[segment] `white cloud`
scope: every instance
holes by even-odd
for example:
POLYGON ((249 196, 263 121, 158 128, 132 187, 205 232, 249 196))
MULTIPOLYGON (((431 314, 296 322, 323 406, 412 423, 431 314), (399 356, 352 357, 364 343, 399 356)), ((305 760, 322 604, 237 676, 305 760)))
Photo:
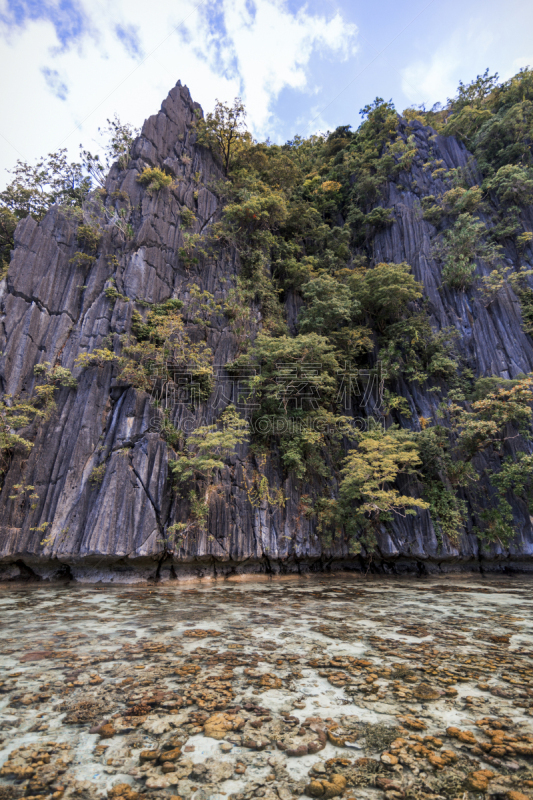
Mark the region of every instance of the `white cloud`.
MULTIPOLYGON (((308 77, 312 59, 325 53, 343 59, 353 53, 356 27, 345 22, 339 13, 329 16, 312 14, 304 7, 292 14, 285 0, 219 0, 218 5, 199 4, 189 0, 162 0, 148 9, 144 0, 78 0, 76 36, 61 43, 58 39, 58 2, 49 0, 40 7, 53 9, 48 18, 27 20, 23 26, 0 27, 0 60, 10 65, 9 80, 4 80, 0 89, 2 107, 9 110, 0 123, 0 166, 9 168, 20 155, 27 161, 66 145, 72 158, 76 158, 79 141, 90 147, 99 141, 97 130, 116 111, 123 120, 140 126, 146 117, 157 112, 163 99, 178 79, 190 87, 192 97, 209 110, 217 97, 227 101, 240 94, 247 105, 249 122, 256 137, 271 135, 277 125, 271 108, 284 88, 312 92, 308 77)), ((0 26, 3 6, 0 0, 0 26)), ((70 30, 67 19, 63 29, 70 30)))
POLYGON ((474 75, 483 72, 487 65, 485 64, 486 56, 494 39, 493 34, 483 28, 480 24, 472 22, 469 26, 465 24, 437 48, 428 60, 417 60, 403 69, 401 75, 403 92, 412 103, 430 106, 437 102, 445 103, 448 97, 454 97, 459 81, 466 75, 474 75))
POLYGON ((243 84, 243 95, 253 127, 260 133, 270 133, 272 128, 270 104, 284 88, 304 90, 309 88, 306 68, 315 50, 332 50, 341 58, 346 58, 352 51, 356 30, 354 25, 346 25, 339 13, 328 21, 325 17, 310 16, 304 9, 294 15, 287 11, 285 4, 279 0, 256 0, 255 14, 251 14, 245 0, 224 0, 226 25, 231 32, 231 41, 227 47, 233 51, 238 73, 243 84))
POLYGON ((294 122, 295 129, 303 136, 315 134, 319 135, 323 135, 329 131, 335 130, 336 125, 332 120, 328 120, 324 113, 324 108, 320 105, 313 105, 308 108, 305 114, 298 117, 294 122))
POLYGON ((509 79, 519 72, 520 69, 527 67, 533 68, 533 53, 532 55, 516 58, 514 59, 509 69, 505 70, 500 77, 504 81, 509 79))

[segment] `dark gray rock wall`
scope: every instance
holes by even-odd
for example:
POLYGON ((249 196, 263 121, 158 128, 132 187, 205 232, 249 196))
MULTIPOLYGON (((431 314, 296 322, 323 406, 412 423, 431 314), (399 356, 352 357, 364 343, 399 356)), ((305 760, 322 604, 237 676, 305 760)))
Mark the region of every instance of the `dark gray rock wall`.
MULTIPOLYGON (((74 364, 77 356, 108 344, 119 347, 119 336, 129 330, 135 301, 160 302, 174 296, 185 301, 185 315, 193 282, 222 300, 236 280, 239 255, 230 249, 187 270, 178 254, 185 241, 179 210, 186 205, 196 214, 195 232, 203 232, 220 217, 220 205, 211 185, 222 176, 208 151, 194 145, 191 128, 197 107, 179 83, 164 102, 160 112, 146 121, 127 169, 113 167, 107 182, 106 213, 89 202, 84 215, 98 215, 105 230, 97 261, 87 267, 73 264, 79 218, 54 206, 39 225, 28 217, 16 230, 16 246, 6 281, 1 288, 1 387, 6 394, 31 394, 35 384, 34 366, 44 361, 70 368, 78 379, 78 389, 60 389, 53 417, 24 433, 35 442, 29 455, 15 454, 0 494, 0 577, 11 578, 23 573, 47 578, 61 574, 84 580, 126 580, 224 575, 239 572, 284 572, 338 568, 390 571, 434 571, 456 569, 526 569, 533 561, 533 534, 527 510, 515 508, 519 539, 510 551, 480 551, 476 537, 468 532, 457 547, 439 542, 428 513, 399 521, 379 538, 379 555, 351 557, 343 541, 325 550, 300 504, 302 487, 281 474, 275 457, 262 468, 273 487, 282 489, 287 502, 281 510, 249 502, 249 487, 258 465, 246 446, 241 446, 221 476, 219 492, 212 497, 208 531, 190 537, 172 554, 165 542, 169 523, 186 519, 189 507, 170 492, 167 447, 151 426, 153 413, 148 396, 119 384, 112 364, 82 370, 74 364), (177 179, 177 187, 150 195, 135 179, 145 166, 165 166, 177 179), (33 509, 24 496, 13 499, 14 485, 33 485, 40 498, 33 509), (121 206, 135 235, 126 240, 116 224, 121 206), (105 462, 105 474, 100 485, 91 484, 91 470, 105 462), (108 298, 104 290, 112 286, 124 297, 108 298), (120 192, 128 192, 131 208, 122 201, 120 192)), ((412 122, 419 154, 404 185, 388 185, 385 205, 394 210, 395 223, 375 238, 375 261, 408 261, 425 288, 436 327, 453 326, 460 331, 462 351, 477 375, 492 374, 510 377, 533 369, 533 346, 521 329, 518 299, 509 293, 486 307, 479 297, 440 289, 439 267, 431 257, 432 226, 421 218, 420 194, 436 194, 444 188, 421 168, 432 146, 434 158, 443 159, 447 168, 467 165, 469 154, 456 140, 432 136, 432 131, 412 122)), ((202 335, 213 349, 215 365, 223 365, 236 356, 239 346, 226 318, 220 314, 202 335)), ((402 388, 416 415, 435 417, 439 396, 426 390, 402 388)), ((176 408, 176 422, 189 416, 191 426, 213 422, 218 410, 212 401, 194 411, 176 408)), ((299 300, 292 295, 288 300, 288 321, 296 316, 299 300)), ((506 256, 516 262, 516 252, 506 256)))

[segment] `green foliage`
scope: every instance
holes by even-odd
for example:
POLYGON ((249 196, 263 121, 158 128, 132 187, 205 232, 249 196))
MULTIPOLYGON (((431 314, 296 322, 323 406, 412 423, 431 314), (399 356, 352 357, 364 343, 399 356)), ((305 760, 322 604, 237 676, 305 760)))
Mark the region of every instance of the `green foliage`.
POLYGON ((252 385, 264 414, 276 413, 280 406, 286 411, 290 408, 290 403, 295 399, 291 387, 287 388, 288 382, 294 377, 311 375, 315 386, 323 401, 331 400, 336 390, 336 382, 335 375, 339 365, 334 352, 334 348, 325 337, 315 333, 301 334, 295 337, 283 336, 275 338, 259 332, 256 338, 251 357, 243 357, 234 363, 235 367, 257 364, 261 366, 260 374, 254 377, 252 385), (282 365, 290 377, 289 381, 283 378, 284 373, 280 371, 278 365, 282 365), (321 365, 319 375, 315 375, 317 364, 321 365))
POLYGON ((514 524, 513 510, 508 498, 511 494, 521 499, 526 505, 530 514, 533 513, 533 455, 519 452, 513 457, 508 457, 503 461, 499 472, 489 471, 490 483, 496 490, 496 504, 493 508, 483 511, 480 516, 484 524, 482 529, 477 532, 484 543, 496 543, 504 547, 509 545, 516 536, 516 530, 514 524))
POLYGON ((404 397, 393 392, 386 388, 383 395, 384 413, 388 415, 395 412, 408 419, 412 418, 412 412, 408 400, 404 397))
POLYGON ((388 146, 398 142, 397 132, 398 118, 393 105, 377 97, 374 102, 366 106, 361 113, 365 118, 350 145, 343 166, 349 169, 353 176, 352 198, 356 206, 365 211, 370 210, 369 206, 377 202, 384 182, 389 178, 395 177, 403 168, 401 155, 383 150, 388 146))
POLYGON ((36 413, 35 409, 31 404, 18 401, 13 402, 11 398, 6 398, 0 401, 0 477, 3 477, 9 466, 12 457, 17 450, 27 453, 32 449, 33 443, 14 431, 26 427, 31 421, 36 413))
POLYGON ((148 193, 154 193, 171 186, 173 182, 172 176, 166 173, 158 167, 145 167, 140 175, 137 176, 137 181, 147 188, 148 193))
POLYGON ((443 262, 442 274, 443 282, 452 288, 460 290, 465 290, 473 283, 476 266, 474 260, 481 259, 490 264, 495 262, 500 256, 500 249, 494 244, 483 241, 486 231, 484 224, 467 213, 459 215, 453 227, 444 232, 440 240, 433 248, 433 255, 443 262))
POLYGON ((42 362, 34 367, 34 374, 39 377, 43 382, 35 387, 34 392, 34 403, 39 409, 39 416, 48 419, 56 408, 55 397, 55 390, 62 387, 72 389, 77 388, 77 381, 72 374, 70 370, 59 365, 53 365, 49 362, 42 362))
POLYGON ((50 362, 42 362, 34 367, 34 374, 38 376, 42 376, 48 385, 52 385, 58 387, 77 388, 77 381, 73 376, 70 370, 59 365, 52 366, 50 362))
MULTIPOLYGON (((366 241, 371 240, 376 233, 388 227, 394 223, 394 213, 392 209, 387 209, 383 207, 377 206, 368 213, 359 218, 359 222, 364 228, 366 241)), ((353 223, 356 218, 354 214, 350 214, 348 219, 353 223)))
POLYGON ((205 342, 195 342, 186 331, 182 315, 175 310, 170 310, 162 314, 153 311, 149 313, 148 324, 150 331, 146 340, 139 341, 132 338, 123 342, 122 354, 119 362, 120 368, 119 379, 127 382, 136 388, 150 392, 154 385, 155 376, 166 373, 169 365, 178 370, 185 369, 190 372, 192 381, 199 386, 200 396, 204 399, 208 396, 212 388, 212 352, 205 342))
POLYGON ((441 543, 445 535, 455 546, 467 518, 467 506, 465 501, 457 496, 457 490, 462 487, 466 487, 473 483, 478 477, 471 463, 461 455, 456 453, 453 446, 453 435, 450 429, 436 425, 425 429, 415 434, 416 443, 421 461, 420 469, 424 486, 423 497, 429 504, 429 509, 437 537, 441 543))
POLYGON ((343 284, 328 274, 323 274, 311 280, 302 286, 302 294, 307 303, 299 315, 299 328, 302 333, 314 332, 320 335, 328 335, 352 323, 359 314, 361 308, 359 303, 354 297, 349 287, 343 284))
POLYGON ((188 436, 183 449, 174 460, 170 461, 169 465, 176 484, 180 485, 192 481, 207 484, 212 481, 215 472, 223 469, 226 459, 234 452, 236 447, 244 443, 248 436, 248 423, 239 416, 234 406, 228 406, 221 416, 218 424, 199 427, 188 436))
POLYGON ((383 346, 380 351, 384 372, 389 380, 404 378, 407 382, 423 383, 430 377, 449 381, 456 375, 458 368, 456 351, 457 331, 450 327, 437 332, 433 330, 425 313, 416 313, 399 322, 395 323, 387 328, 383 337, 383 346))
POLYGON ((253 508, 267 508, 270 510, 283 508, 287 501, 281 488, 273 488, 270 484, 267 475, 264 474, 264 470, 267 465, 267 453, 254 453, 258 469, 253 469, 251 480, 245 471, 243 474, 248 499, 253 508))
POLYGON ((497 297, 499 293, 507 284, 507 273, 512 269, 509 267, 504 267, 503 265, 499 265, 490 272, 488 276, 483 276, 481 279, 481 291, 483 295, 488 301, 487 306, 497 297))
POLYGON ((491 115, 480 128, 473 141, 473 151, 483 172, 490 176, 505 164, 520 164, 524 166, 532 166, 531 140, 533 129, 533 73, 529 68, 521 71, 508 81, 497 88, 490 99, 491 115))
MULTIPOLYGON (((187 286, 189 295, 187 303, 183 305, 185 319, 190 323, 201 326, 205 328, 209 327, 213 316, 222 312, 222 304, 216 302, 213 295, 206 290, 200 290, 197 284, 194 283, 187 286)), ((175 299, 166 302, 172 304, 177 304, 181 302, 175 299)), ((172 305, 169 307, 178 308, 178 305, 172 305)))
POLYGON ((19 219, 30 215, 37 219, 41 219, 51 206, 57 203, 66 207, 80 206, 90 189, 90 179, 84 175, 81 163, 68 163, 66 147, 43 158, 33 165, 18 160, 15 168, 9 171, 15 178, 0 194, 0 205, 8 209, 19 219))
POLYGON ((504 547, 509 545, 516 536, 516 531, 514 527, 514 520, 511 506, 504 498, 495 507, 481 512, 480 517, 484 526, 476 531, 481 542, 486 546, 489 544, 498 544, 504 547))
POLYGON ((250 288, 246 286, 240 277, 237 277, 236 286, 228 291, 224 304, 224 313, 229 320, 233 335, 236 337, 239 348, 239 352, 244 352, 247 348, 249 343, 253 337, 254 329, 255 316, 252 309, 252 300, 253 294, 250 288))
POLYGON ((518 234, 522 229, 522 224, 520 218, 521 209, 518 206, 502 207, 498 214, 499 219, 494 217, 496 223, 490 231, 490 237, 495 241, 502 241, 511 238, 516 238, 518 234))
POLYGON ((151 306, 151 319, 155 320, 158 317, 166 317, 184 308, 184 301, 177 298, 171 298, 155 305, 151 306))
POLYGON ((78 227, 77 238, 79 246, 85 249, 91 254, 96 253, 102 237, 100 229, 94 226, 86 224, 83 224, 78 227))
POLYGON ((430 514, 438 537, 446 536, 453 544, 457 544, 467 516, 467 506, 465 501, 461 499, 451 490, 447 488, 440 482, 432 482, 424 488, 424 498, 428 501, 430 514))
POLYGON ((416 514, 416 509, 427 509, 429 504, 421 499, 401 494, 394 485, 400 475, 407 476, 416 475, 421 462, 414 437, 409 431, 393 428, 385 431, 377 425, 372 431, 361 434, 356 448, 350 451, 344 462, 341 472, 342 478, 339 489, 339 505, 344 523, 349 533, 354 534, 361 531, 375 531, 382 523, 391 521, 395 513, 402 516, 416 514))
POLYGON ((531 420, 533 401, 533 377, 528 377, 512 382, 512 386, 502 385, 482 398, 471 403, 471 412, 453 403, 450 407, 454 428, 458 435, 458 445, 468 459, 490 446, 499 447, 506 438, 506 426, 512 426, 528 439, 531 434, 531 420))
POLYGON ((14 248, 14 233, 19 220, 15 213, 5 206, 0 206, 0 280, 4 277, 7 271, 10 261, 11 252, 14 248))
MULTIPOLYGON (((200 264, 200 257, 204 257, 208 255, 208 251, 204 248, 205 241, 204 237, 198 233, 190 233, 186 231, 182 231, 183 246, 178 249, 180 260, 186 269, 190 269, 194 266, 200 264)), ((185 214, 185 218, 192 223, 195 221, 190 217, 185 214)))
POLYGON ((530 514, 533 513, 533 455, 529 455, 523 452, 518 452, 514 459, 510 457, 504 459, 500 471, 490 473, 491 484, 495 487, 497 495, 497 503, 495 507, 481 514, 484 523, 484 528, 480 533, 482 540, 488 543, 498 543, 503 546, 508 546, 516 535, 512 507, 508 499, 509 495, 513 494, 524 501, 530 514))
POLYGON ((483 191, 476 185, 466 189, 464 187, 458 186, 449 190, 442 196, 442 206, 445 212, 450 215, 462 214, 466 213, 471 214, 477 211, 482 201, 483 191))
POLYGON ((475 473, 470 462, 465 460, 463 454, 457 454, 452 447, 453 435, 450 429, 440 425, 435 425, 424 429, 415 434, 416 441, 421 461, 421 470, 424 482, 427 487, 441 483, 444 488, 450 488, 467 487, 475 478, 475 473))
POLYGON ((445 213, 441 204, 436 201, 436 197, 433 195, 427 195, 421 199, 422 215, 424 220, 425 220, 436 226, 439 225, 445 213))
POLYGON ((99 128, 99 132, 107 137, 103 148, 104 154, 102 160, 99 154, 93 154, 80 146, 80 152, 84 169, 99 186, 104 187, 107 175, 112 165, 116 162, 121 170, 125 170, 130 161, 133 144, 140 131, 129 124, 123 124, 116 113, 113 119, 107 119, 107 126, 103 131, 99 128))
POLYGON ((449 101, 453 113, 457 113, 466 107, 471 107, 478 108, 484 105, 494 89, 497 86, 498 74, 490 75, 488 67, 482 75, 478 75, 474 81, 466 85, 461 80, 459 83, 457 94, 453 101, 449 101))
POLYGON ((529 245, 530 245, 533 240, 533 232, 527 231, 517 237, 517 245, 519 252, 523 252, 524 249, 529 245))
POLYGON ((522 327, 525 332, 530 334, 533 330, 533 292, 526 281, 533 274, 533 270, 528 269, 524 266, 518 271, 514 272, 511 266, 500 264, 488 275, 481 278, 481 290, 489 305, 505 287, 513 290, 519 299, 522 315, 522 327))
POLYGON ((370 316, 379 329, 383 330, 386 324, 394 323, 405 313, 408 303, 418 300, 422 297, 422 285, 414 279, 411 273, 411 267, 406 262, 400 263, 381 263, 366 271, 356 270, 346 280, 347 284, 351 289, 354 297, 360 305, 364 313, 370 316))
POLYGON ((231 179, 240 181, 246 176, 255 173, 262 183, 278 189, 292 190, 302 177, 302 173, 294 158, 289 157, 284 151, 288 146, 281 147, 275 144, 254 142, 247 138, 246 143, 236 153, 236 166, 231 179))
POLYGON ((522 319, 522 328, 526 334, 533 335, 533 290, 528 287, 523 287, 516 290, 519 299, 522 319))
POLYGON ((49 419, 56 407, 54 395, 56 390, 61 387, 76 388, 77 383, 69 370, 59 365, 53 365, 49 362, 44 362, 34 367, 34 374, 43 381, 35 387, 33 396, 27 399, 5 395, 0 402, 0 478, 4 475, 8 468, 12 458, 17 451, 27 454, 33 446, 32 442, 15 431, 26 428, 35 420, 45 420, 49 419))
POLYGON ((9 496, 9 499, 22 501, 26 497, 32 502, 30 507, 33 511, 37 506, 37 502, 39 499, 39 494, 35 490, 35 486, 22 484, 14 484, 12 488, 15 494, 9 496))
POLYGON ((96 348, 89 353, 83 353, 78 356, 75 361, 75 366, 85 369, 94 366, 102 367, 107 363, 112 363, 117 361, 118 359, 117 355, 110 349, 106 347, 101 348, 96 348))
POLYGON ((506 389, 511 389, 519 383, 520 379, 513 380, 503 379, 497 376, 481 377, 475 381, 471 395, 469 396, 469 400, 474 401, 479 401, 496 392, 501 388, 506 389))
POLYGON ((499 472, 493 473, 492 483, 498 490, 502 494, 512 491, 518 496, 523 496, 527 503, 530 511, 533 511, 533 455, 527 454, 523 452, 518 452, 514 461, 511 457, 505 459, 499 472))
POLYGON ((533 203, 533 169, 524 167, 518 164, 508 164, 501 167, 492 178, 485 181, 484 188, 495 192, 499 199, 507 205, 529 205, 533 203))
POLYGON ((93 468, 89 476, 89 481, 92 487, 95 488, 101 484, 105 476, 106 469, 107 465, 104 461, 103 463, 93 468))
POLYGON ((372 333, 369 328, 355 324, 356 317, 360 316, 361 306, 348 285, 340 280, 322 272, 317 278, 311 279, 302 286, 302 294, 307 303, 299 312, 299 329, 301 333, 312 332, 327 336, 343 356, 352 363, 373 349, 372 333))
POLYGON ((192 210, 186 206, 182 206, 180 210, 180 216, 182 223, 185 228, 189 228, 193 226, 196 220, 196 218, 192 210))
MULTIPOLYGON (((122 349, 119 355, 107 347, 97 349, 89 353, 80 354, 76 360, 76 365, 84 369, 94 366, 102 367, 108 363, 116 363, 119 369, 118 379, 127 383, 139 390, 150 392, 160 384, 161 379, 172 381, 172 371, 185 371, 190 374, 191 380, 198 388, 200 400, 206 399, 212 389, 213 369, 212 365, 213 353, 206 343, 196 341, 186 332, 184 319, 180 311, 183 307, 183 301, 172 298, 162 303, 152 306, 145 323, 138 311, 134 318, 131 335, 122 338, 122 349)), ((204 298, 200 297, 195 312, 198 316, 205 312, 201 307, 204 298)))
POLYGON ((283 194, 265 185, 257 183, 253 191, 245 189, 237 193, 234 202, 228 204, 224 210, 224 220, 228 233, 232 234, 237 244, 244 245, 252 242, 264 247, 274 244, 272 234, 287 218, 287 206, 283 194))
MULTIPOLYGON (((171 298, 158 304, 153 304, 149 306, 150 309, 146 323, 138 311, 134 311, 132 315, 132 323, 131 330, 136 339, 140 342, 149 340, 155 335, 157 335, 157 327, 161 317, 165 317, 179 312, 184 307, 184 302, 176 298, 171 298)), ((160 345, 164 341, 159 338, 160 345)))
POLYGON ((324 460, 326 443, 330 449, 330 458, 335 451, 334 443, 344 434, 350 434, 350 429, 345 418, 335 414, 334 402, 337 392, 337 374, 341 368, 334 347, 327 338, 314 333, 274 337, 259 332, 251 352, 237 359, 230 369, 238 375, 240 368, 255 367, 257 374, 248 379, 249 391, 256 406, 254 421, 260 432, 256 434, 263 445, 271 448, 277 443, 285 470, 294 472, 300 480, 317 473, 327 477, 331 472, 324 460))
POLYGON ((469 150, 475 155, 478 167, 486 178, 491 178, 504 165, 518 165, 524 168, 533 166, 531 143, 533 136, 533 72, 528 66, 506 82, 499 84, 497 75, 489 75, 488 69, 468 85, 460 84, 455 98, 450 100, 444 108, 419 113, 419 118, 445 135, 454 136, 465 143, 469 150))
POLYGON ((246 130, 245 120, 246 112, 240 98, 235 98, 232 107, 217 100, 213 112, 209 112, 204 119, 198 119, 196 123, 197 141, 200 144, 210 148, 221 164, 225 175, 229 173, 237 153, 251 143, 251 136, 246 130))
POLYGON ((223 469, 227 460, 234 452, 237 447, 245 442, 249 433, 248 423, 240 417, 233 406, 228 406, 217 423, 197 428, 186 439, 183 447, 176 457, 168 462, 175 486, 181 494, 186 493, 190 503, 190 515, 187 523, 176 523, 169 529, 172 537, 178 535, 182 537, 190 530, 203 529, 207 523, 210 497, 216 489, 215 480, 216 473, 223 469))
MULTIPOLYGON (((106 287, 104 291, 104 295, 109 299, 114 301, 118 299, 124 302, 129 302, 130 298, 118 292, 118 291, 114 285, 106 287)), ((132 324, 132 330, 133 328, 133 322, 132 324)))
MULTIPOLYGON (((219 188, 227 202, 222 221, 212 227, 211 240, 223 246, 233 243, 240 253, 242 287, 251 301, 260 305, 265 327, 273 333, 283 334, 285 327, 280 313, 279 294, 282 289, 291 287, 300 290, 305 283, 310 307, 303 310, 300 320, 302 331, 310 330, 311 320, 320 318, 325 310, 317 307, 318 297, 310 297, 317 285, 311 282, 317 280, 327 283, 331 294, 343 307, 346 300, 348 281, 337 274, 353 257, 350 247, 350 239, 368 243, 375 233, 393 222, 392 211, 375 205, 380 188, 390 175, 404 168, 414 152, 412 143, 397 135, 398 118, 391 104, 379 100, 365 109, 365 120, 356 134, 351 133, 348 127, 341 128, 326 137, 295 138, 282 147, 256 143, 245 137, 236 146, 229 171, 231 179, 219 188), (332 286, 336 278, 340 286, 332 286)), ((343 325, 334 324, 332 313, 320 326, 321 331, 331 328, 328 333, 350 358, 369 349, 370 340, 366 331, 352 335, 353 317, 343 325)))
POLYGON ((76 252, 74 256, 69 260, 69 264, 73 265, 75 267, 80 267, 85 270, 90 269, 96 261, 96 257, 82 252, 76 252))
POLYGON ((279 292, 272 279, 270 268, 271 251, 278 243, 277 234, 281 225, 287 219, 287 206, 282 192, 273 189, 256 178, 243 180, 244 186, 235 186, 231 191, 231 200, 225 208, 221 228, 217 233, 223 241, 234 245, 240 253, 242 286, 253 302, 260 303, 267 326, 274 331, 281 332, 285 327, 282 321, 279 300, 279 292))

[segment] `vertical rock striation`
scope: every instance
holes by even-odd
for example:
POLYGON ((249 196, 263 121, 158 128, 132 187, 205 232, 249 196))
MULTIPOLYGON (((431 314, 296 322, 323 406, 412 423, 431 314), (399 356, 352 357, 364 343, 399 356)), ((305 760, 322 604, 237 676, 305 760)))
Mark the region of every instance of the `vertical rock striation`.
MULTIPOLYGON (((198 108, 186 88, 178 84, 163 103, 160 113, 146 120, 126 170, 114 165, 107 180, 106 213, 89 201, 86 213, 99 214, 104 233, 97 259, 89 264, 76 262, 78 218, 54 206, 39 224, 27 217, 16 229, 16 246, 1 297, 1 377, 5 394, 29 396, 35 387, 34 366, 45 361, 71 369, 79 381, 76 389, 62 388, 57 395, 57 409, 47 422, 34 423, 26 434, 34 443, 29 454, 14 454, 0 494, 0 556, 4 578, 16 577, 21 570, 43 577, 65 574, 84 580, 133 580, 254 571, 272 572, 330 568, 336 566, 393 571, 526 568, 533 561, 533 533, 527 508, 515 508, 515 518, 521 520, 518 539, 511 549, 481 551, 474 533, 465 535, 457 547, 439 542, 428 512, 397 521, 379 540, 379 554, 367 562, 361 557, 351 557, 343 544, 324 549, 312 523, 302 512, 299 485, 267 464, 270 485, 283 490, 288 502, 277 512, 250 503, 247 488, 254 460, 246 446, 240 446, 221 476, 220 492, 212 499, 208 530, 170 556, 164 537, 170 521, 184 518, 187 510, 169 489, 167 445, 153 428, 149 396, 118 382, 112 363, 83 370, 75 365, 76 358, 110 342, 118 344, 120 336, 130 330, 136 303, 159 303, 170 298, 182 299, 186 313, 192 283, 221 300, 235 283, 239 265, 238 253, 231 248, 188 269, 179 255, 185 241, 180 209, 190 208, 197 218, 192 232, 203 233, 220 218, 221 205, 211 186, 223 177, 208 150, 195 145, 192 125, 198 108), (176 178, 175 188, 151 194, 135 179, 146 166, 164 168, 176 178), (34 508, 12 488, 20 484, 33 486, 39 498, 34 508), (122 207, 134 236, 127 240, 116 225, 122 207), (94 469, 105 464, 100 484, 91 479, 94 469)), ((454 326, 460 333, 460 347, 476 375, 497 375, 507 378, 533 370, 533 345, 522 331, 519 303, 510 291, 489 305, 440 287, 439 265, 431 258, 432 225, 422 219, 418 195, 409 188, 409 179, 425 194, 437 194, 443 187, 421 168, 430 148, 448 169, 467 166, 470 154, 456 140, 435 135, 433 131, 414 121, 409 126, 419 152, 405 186, 388 185, 384 205, 393 210, 395 223, 374 238, 374 261, 408 262, 425 289, 435 327, 454 326)), ((205 338, 214 353, 214 364, 223 365, 235 357, 239 346, 226 318, 220 314, 204 332, 190 325, 191 335, 205 338)), ((175 419, 189 417, 192 425, 212 423, 221 409, 218 391, 196 412, 178 407, 175 419)), ((402 386, 402 394, 428 417, 435 418, 439 395, 402 386)), ((287 308, 289 320, 295 313, 295 298, 290 297, 287 308)), ((515 264, 518 253, 508 251, 505 256, 515 264)))

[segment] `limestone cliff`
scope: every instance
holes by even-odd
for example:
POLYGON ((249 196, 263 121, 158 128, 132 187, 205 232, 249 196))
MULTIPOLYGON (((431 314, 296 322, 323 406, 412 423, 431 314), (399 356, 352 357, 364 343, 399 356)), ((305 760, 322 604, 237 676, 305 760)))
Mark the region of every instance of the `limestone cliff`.
MULTIPOLYGON (((187 515, 185 504, 170 490, 167 445, 150 423, 154 415, 149 396, 118 381, 113 363, 81 369, 74 360, 108 342, 118 345, 120 336, 131 329, 133 311, 174 297, 184 301, 185 318, 192 283, 222 301, 239 273, 238 251, 227 247, 215 258, 201 258, 197 265, 183 264, 184 230, 179 210, 187 206, 197 217, 193 231, 201 234, 220 218, 221 204, 211 186, 223 177, 208 149, 195 145, 193 125, 197 106, 179 82, 164 102, 160 112, 146 121, 126 169, 113 166, 106 183, 105 214, 87 202, 86 214, 99 214, 104 234, 95 261, 76 263, 78 219, 54 206, 39 224, 29 217, 19 224, 9 272, 1 288, 2 388, 7 395, 30 395, 35 385, 34 365, 47 361, 71 369, 78 386, 57 391, 55 412, 46 422, 35 422, 25 434, 35 443, 28 454, 14 454, 0 493, 0 554, 4 579, 33 573, 44 578, 65 574, 84 580, 212 576, 249 571, 276 572, 343 567, 392 571, 437 571, 456 567, 482 569, 528 568, 533 555, 533 532, 526 504, 514 504, 519 535, 510 550, 481 550, 475 534, 466 532, 457 546, 439 540, 427 511, 399 520, 388 530, 381 530, 378 554, 351 556, 343 542, 325 548, 316 532, 316 523, 302 512, 299 482, 277 469, 275 460, 264 468, 272 487, 282 488, 287 501, 281 510, 250 502, 247 479, 256 465, 248 446, 240 446, 220 476, 220 491, 212 497, 208 527, 172 552, 164 535, 170 523, 187 515), (136 179, 145 166, 164 168, 177 179, 172 190, 150 194, 136 179), (36 507, 12 488, 21 484, 35 487, 36 507), (118 218, 132 226, 133 236, 127 239, 116 224, 118 218), (94 468, 104 465, 102 482, 90 481, 94 468)), ((415 136, 418 155, 402 182, 388 183, 382 205, 392 210, 395 222, 374 237, 374 261, 408 262, 424 285, 434 327, 454 326, 460 333, 460 348, 477 376, 496 375, 506 378, 533 371, 533 343, 522 331, 519 302, 510 290, 488 305, 471 295, 440 288, 439 267, 431 257, 432 225, 421 217, 418 196, 441 193, 443 186, 422 167, 430 148, 448 169, 469 166, 475 183, 475 169, 464 146, 413 121, 402 128, 415 136)), ((226 316, 219 314, 202 330, 188 320, 191 336, 203 337, 214 352, 214 363, 222 366, 236 357, 239 345, 226 316)), ((440 394, 405 384, 400 390, 409 403, 427 418, 435 418, 440 394)), ((177 407, 174 422, 187 418, 194 424, 212 423, 221 409, 217 391, 197 409, 177 407)), ((290 294, 286 304, 288 323, 294 324, 298 298, 290 294)), ((531 230, 533 209, 523 209, 524 223, 531 230)), ((509 245, 504 256, 516 265, 517 251, 509 245)), ((257 311, 255 329, 262 325, 257 311)))

